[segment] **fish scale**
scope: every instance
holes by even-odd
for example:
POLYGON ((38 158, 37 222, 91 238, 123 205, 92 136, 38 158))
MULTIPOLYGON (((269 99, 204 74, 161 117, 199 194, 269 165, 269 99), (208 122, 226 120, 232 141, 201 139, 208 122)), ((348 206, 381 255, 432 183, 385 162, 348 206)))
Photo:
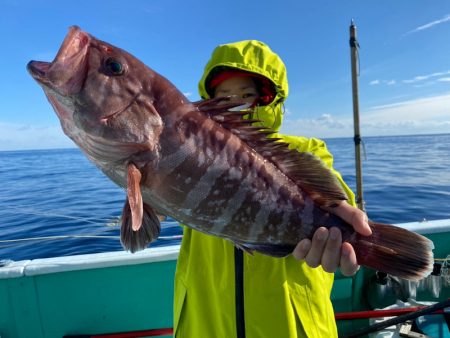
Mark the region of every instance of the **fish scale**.
MULTIPOLYGON (((210 129, 219 128, 209 121, 196 122, 202 124, 208 124, 208 128, 202 125, 200 134, 186 140, 185 144, 180 145, 179 149, 190 148, 186 143, 198 144, 197 151, 192 153, 190 157, 185 156, 179 165, 171 171, 170 175, 165 177, 163 185, 167 188, 167 184, 178 186, 177 182, 185 182, 185 174, 191 165, 195 167, 194 174, 189 177, 190 185, 175 190, 189 191, 181 204, 182 209, 191 211, 195 215, 209 216, 208 223, 205 230, 220 233, 226 226, 230 226, 231 219, 243 218, 237 214, 248 193, 247 185, 255 181, 255 177, 251 177, 249 170, 239 170, 235 167, 248 168, 248 163, 242 162, 246 157, 239 157, 235 155, 242 153, 242 149, 235 149, 242 146, 234 136, 228 133, 228 137, 214 142, 222 144, 218 147, 208 148, 210 143, 198 141, 202 139, 203 134, 210 129), (209 204, 212 200, 223 207, 219 209, 211 209, 209 204), (215 153, 221 148, 222 155, 215 153), (215 159, 206 154, 215 154, 215 159), (224 191, 218 195, 216 191, 224 191), (202 158, 209 159, 209 161, 201 160, 202 158)), ((166 162, 162 156, 162 166, 166 162)), ((204 120, 205 117, 198 116, 204 120)), ((173 154, 167 156, 173 157, 173 154)), ((257 176, 256 172, 253 176, 257 176)))
POLYGON ((431 273, 433 264, 433 243, 421 235, 390 225, 369 221, 373 235, 363 236, 355 232, 351 226, 335 214, 335 208, 347 198, 335 176, 323 162, 312 154, 292 150, 279 138, 269 138, 274 131, 258 126, 260 121, 246 118, 251 112, 239 102, 228 102, 226 97, 192 103, 172 84, 127 52, 95 38, 77 27, 72 26, 53 62, 30 61, 27 67, 31 75, 42 87, 60 120, 64 131, 99 169, 118 185, 126 189, 126 199, 122 214, 121 241, 125 249, 134 252, 145 248, 158 237, 160 230, 158 214, 168 215, 197 230, 231 240, 239 247, 250 253, 255 251, 275 257, 288 256, 300 240, 312 237, 316 229, 322 226, 340 228, 344 240, 354 247, 358 263, 402 278, 417 280, 431 273))
MULTIPOLYGON (((303 215, 301 208, 294 210, 290 202, 295 196, 301 196, 301 192, 286 176, 255 152, 250 150, 244 151, 245 145, 234 135, 230 134, 221 147, 221 153, 217 153, 217 148, 211 143, 198 141, 197 151, 184 157, 184 161, 171 171, 170 175, 165 177, 163 185, 167 191, 188 191, 184 201, 180 203, 181 209, 190 211, 187 215, 177 215, 193 227, 209 233, 220 234, 256 243, 263 237, 265 232, 271 233, 271 237, 274 242, 280 243, 290 237, 294 239, 290 245, 298 238, 299 228, 289 229, 296 232, 284 234, 280 229, 288 229, 287 222, 295 218, 297 224, 303 215), (279 226, 277 231, 265 230, 273 225, 268 221, 271 214, 276 214, 279 210, 283 210, 283 221, 279 226), (185 179, 185 172, 191 172, 187 166, 193 166, 197 169, 190 176, 190 186, 181 186, 185 179), (211 208, 211 200, 223 208, 211 208), (199 224, 198 217, 206 219, 205 224, 199 224), (196 159, 208 158, 209 162, 202 160, 195 165, 196 159), (258 194, 265 190, 264 199, 260 198, 258 194), (219 190, 224 192, 218 195, 214 193, 219 190), (206 155, 207 153, 214 154, 215 158, 206 155), (283 194, 278 193, 281 189, 285 190, 283 194), (283 182, 281 185, 273 183, 283 182)), ((186 143, 196 144, 196 140, 206 139, 205 134, 215 135, 217 131, 212 130, 222 128, 209 121, 205 121, 205 116, 197 115, 199 122, 191 116, 191 123, 196 122, 201 125, 199 134, 186 139, 186 143)), ((312 232, 313 227, 307 228, 307 223, 303 222, 304 228, 300 231, 312 232)), ((191 148, 182 144, 177 149, 191 148)), ((182 196, 171 198, 172 202, 177 198, 181 200, 182 196)), ((162 163, 166 156, 162 155, 162 163)), ((173 154, 167 156, 172 158, 173 154)))

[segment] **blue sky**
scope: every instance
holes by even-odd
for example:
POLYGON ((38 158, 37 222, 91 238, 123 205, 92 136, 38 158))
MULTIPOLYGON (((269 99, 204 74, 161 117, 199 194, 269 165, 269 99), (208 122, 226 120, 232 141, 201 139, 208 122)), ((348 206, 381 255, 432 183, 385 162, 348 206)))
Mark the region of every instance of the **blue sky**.
POLYGON ((55 55, 70 25, 77 25, 98 38, 129 51, 149 66, 168 78, 193 101, 198 99, 197 82, 213 48, 218 44, 246 39, 256 39, 266 42, 286 62, 290 87, 290 95, 287 101, 283 132, 291 134, 324 138, 353 136, 349 35, 350 20, 354 19, 357 26, 360 48, 360 103, 362 136, 440 133, 450 133, 450 0, 418 0, 300 1, 233 0, 217 2, 211 1, 139 0, 117 1, 38 1, 0 0, 0 28, 2 32, 2 79, 0 83, 0 150, 72 147, 73 143, 60 131, 59 122, 39 86, 31 79, 25 68, 29 60, 51 61, 55 55))

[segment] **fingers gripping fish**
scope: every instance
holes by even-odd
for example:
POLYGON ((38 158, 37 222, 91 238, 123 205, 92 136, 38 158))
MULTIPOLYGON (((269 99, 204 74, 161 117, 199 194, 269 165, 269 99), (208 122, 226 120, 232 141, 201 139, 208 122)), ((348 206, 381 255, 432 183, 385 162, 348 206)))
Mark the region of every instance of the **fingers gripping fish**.
POLYGON ((28 64, 28 71, 42 87, 60 120, 63 131, 70 137, 93 163, 118 185, 126 189, 126 201, 123 209, 121 240, 125 248, 133 252, 144 248, 160 234, 159 214, 168 215, 199 231, 229 239, 249 252, 257 251, 271 256, 282 257, 291 253, 297 243, 304 238, 311 238, 318 226, 339 227, 344 239, 353 245, 359 263, 403 278, 418 279, 430 272, 433 262, 432 243, 424 237, 394 226, 371 222, 372 236, 361 236, 348 224, 329 210, 347 198, 335 177, 315 155, 291 150, 281 140, 266 137, 273 132, 253 125, 256 120, 244 119, 245 111, 239 111, 241 103, 232 103, 222 99, 214 99, 197 103, 190 102, 174 85, 125 51, 97 39, 76 27, 72 27, 52 63, 32 61, 28 64))

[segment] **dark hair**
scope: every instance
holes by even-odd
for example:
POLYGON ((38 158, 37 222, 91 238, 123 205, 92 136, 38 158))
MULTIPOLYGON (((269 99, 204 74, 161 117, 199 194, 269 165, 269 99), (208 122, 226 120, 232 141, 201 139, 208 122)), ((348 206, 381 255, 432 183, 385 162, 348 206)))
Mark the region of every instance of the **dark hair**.
POLYGON ((277 93, 275 84, 267 78, 259 74, 246 71, 237 68, 222 66, 218 66, 213 68, 207 76, 205 80, 205 88, 209 96, 210 97, 214 97, 214 92, 215 88, 212 88, 211 83, 214 78, 220 74, 227 71, 237 71, 243 73, 248 73, 251 77, 255 84, 260 97, 258 104, 263 105, 267 105, 271 103, 276 96, 277 93))

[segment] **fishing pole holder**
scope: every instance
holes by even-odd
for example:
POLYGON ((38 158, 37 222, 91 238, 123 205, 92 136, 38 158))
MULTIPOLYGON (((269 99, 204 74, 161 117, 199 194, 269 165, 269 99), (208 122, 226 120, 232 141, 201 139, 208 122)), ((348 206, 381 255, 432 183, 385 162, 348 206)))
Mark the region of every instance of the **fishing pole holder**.
MULTIPOLYGON (((437 259, 433 266, 433 270, 430 275, 419 281, 411 281, 388 275, 388 274, 378 271, 370 278, 365 291, 367 301, 372 309, 382 309, 381 312, 386 311, 396 311, 390 309, 400 309, 415 306, 422 306, 426 303, 434 306, 432 302, 423 302, 422 299, 437 299, 444 297, 444 299, 450 295, 450 254, 444 259, 437 259)), ((371 320, 371 325, 364 329, 349 335, 349 337, 359 337, 369 332, 374 332, 388 327, 382 324, 389 321, 397 325, 396 332, 400 337, 421 338, 426 338, 431 337, 421 333, 419 326, 423 325, 428 319, 425 317, 403 318, 400 314, 399 316, 386 320, 388 317, 371 320)), ((450 308, 443 312, 446 322, 450 317, 450 308)), ((441 303, 447 303, 448 308, 448 300, 441 303)), ((450 328, 450 322, 446 323, 450 328)))
POLYGON ((373 308, 383 308, 395 303, 396 300, 406 301, 420 299, 428 299, 432 298, 437 299, 443 294, 450 293, 450 255, 441 262, 438 261, 434 263, 433 270, 429 276, 419 281, 411 281, 388 275, 383 272, 377 271, 373 277, 369 281, 366 291, 366 298, 369 304, 373 308))
POLYGON ((397 279, 403 290, 405 294, 409 299, 413 299, 422 298, 421 295, 433 298, 439 298, 443 291, 450 291, 450 255, 445 259, 441 262, 438 261, 434 263, 433 270, 429 276, 417 282, 405 280, 397 278, 397 279))

